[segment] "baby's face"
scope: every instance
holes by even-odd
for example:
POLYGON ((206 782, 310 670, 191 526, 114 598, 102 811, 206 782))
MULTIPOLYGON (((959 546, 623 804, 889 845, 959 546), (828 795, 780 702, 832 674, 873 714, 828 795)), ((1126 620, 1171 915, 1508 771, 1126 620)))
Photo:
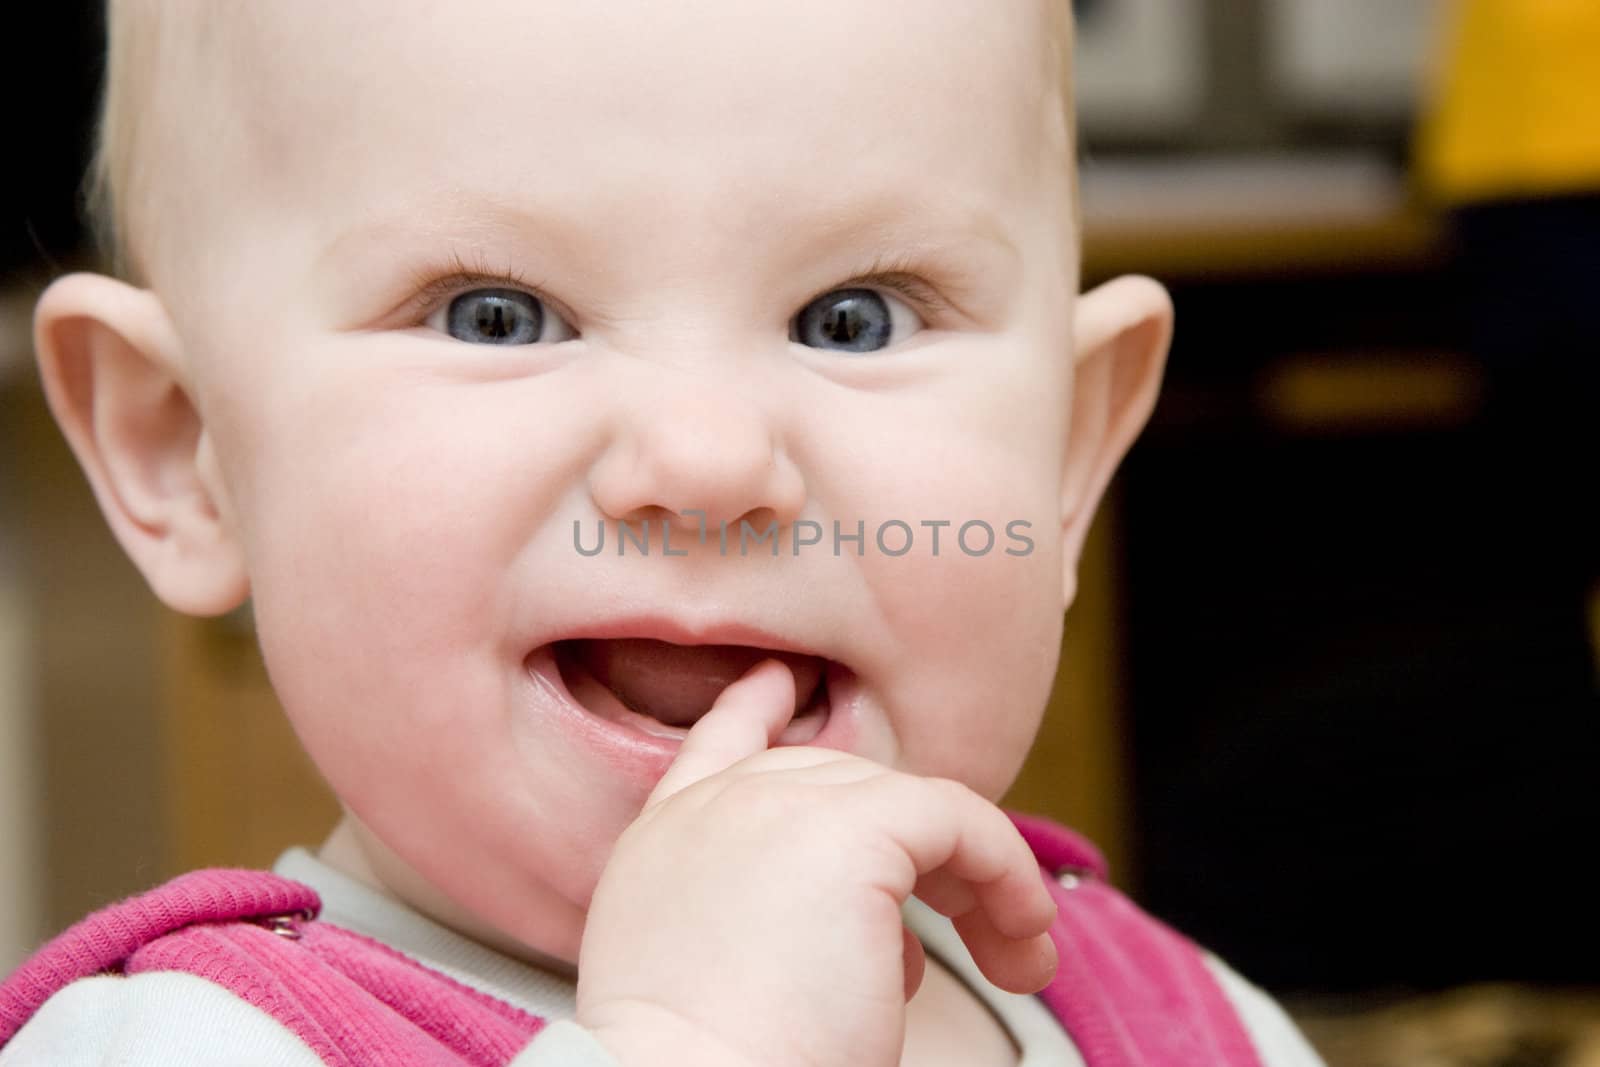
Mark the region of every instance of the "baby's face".
POLYGON ((999 795, 1012 780, 1034 735, 1054 669, 1063 607, 1062 488, 1074 271, 1063 125, 1035 6, 978 0, 582 4, 492 0, 434 4, 289 1, 256 7, 261 23, 236 42, 238 124, 189 210, 222 237, 163 269, 251 575, 257 621, 271 676, 306 747, 377 848, 496 929, 532 948, 573 959, 581 914, 614 841, 673 755, 681 728, 765 648, 786 651, 809 709, 788 735, 999 795), (649 555, 618 537, 649 519, 649 555), (740 520, 779 539, 740 548, 740 520))

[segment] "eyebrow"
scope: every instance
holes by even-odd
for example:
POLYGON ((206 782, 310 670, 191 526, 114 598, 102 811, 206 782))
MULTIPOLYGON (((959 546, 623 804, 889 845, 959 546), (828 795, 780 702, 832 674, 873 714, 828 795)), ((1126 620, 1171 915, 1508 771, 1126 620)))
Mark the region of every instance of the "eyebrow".
MULTIPOLYGON (((895 244, 913 260, 924 256, 945 267, 944 285, 971 292, 1009 283, 1022 259, 1018 244, 1000 217, 987 206, 945 189, 946 195, 914 195, 901 192, 883 192, 815 205, 790 213, 794 232, 804 235, 793 244, 819 250, 845 242, 895 244)), ((313 270, 318 272, 384 249, 384 259, 406 260, 414 248, 468 244, 495 239, 537 243, 581 256, 591 240, 586 227, 569 213, 493 192, 451 189, 441 196, 360 219, 333 238, 314 259, 313 270), (406 247, 394 255, 397 242, 406 247)), ((779 206, 762 226, 769 230, 779 225, 776 216, 789 210, 779 206)))

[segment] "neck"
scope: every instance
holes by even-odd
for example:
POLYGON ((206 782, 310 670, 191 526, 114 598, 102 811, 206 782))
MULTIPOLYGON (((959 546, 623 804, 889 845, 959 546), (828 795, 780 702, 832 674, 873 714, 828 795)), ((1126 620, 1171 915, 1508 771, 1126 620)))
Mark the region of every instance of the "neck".
POLYGON ((540 952, 476 919, 431 885, 380 842, 347 810, 318 852, 318 858, 332 868, 421 913, 429 919, 481 944, 550 972, 575 980, 577 971, 573 963, 540 952))

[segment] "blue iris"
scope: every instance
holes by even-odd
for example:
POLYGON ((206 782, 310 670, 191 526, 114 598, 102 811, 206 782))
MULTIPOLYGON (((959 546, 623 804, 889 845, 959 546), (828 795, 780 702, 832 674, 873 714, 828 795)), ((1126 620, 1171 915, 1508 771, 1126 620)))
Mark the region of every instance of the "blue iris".
POLYGON ((847 352, 872 352, 887 347, 892 333, 893 322, 889 306, 882 296, 870 289, 854 288, 832 291, 812 301, 796 316, 794 340, 811 347, 847 352))
POLYGON ((481 289, 462 294, 454 299, 449 306, 446 318, 447 333, 456 339, 472 343, 499 345, 527 345, 538 340, 543 330, 544 311, 538 299, 526 293, 505 289, 481 289))

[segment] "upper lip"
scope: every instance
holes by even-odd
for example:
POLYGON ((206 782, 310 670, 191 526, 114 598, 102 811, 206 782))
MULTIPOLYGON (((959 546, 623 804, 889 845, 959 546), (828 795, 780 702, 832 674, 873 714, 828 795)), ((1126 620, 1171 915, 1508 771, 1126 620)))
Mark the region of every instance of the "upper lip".
POLYGON ((680 645, 709 645, 716 644, 739 645, 795 654, 826 658, 825 653, 813 646, 750 624, 733 621, 688 622, 681 619, 654 615, 634 615, 591 622, 554 640, 650 639, 680 645))

